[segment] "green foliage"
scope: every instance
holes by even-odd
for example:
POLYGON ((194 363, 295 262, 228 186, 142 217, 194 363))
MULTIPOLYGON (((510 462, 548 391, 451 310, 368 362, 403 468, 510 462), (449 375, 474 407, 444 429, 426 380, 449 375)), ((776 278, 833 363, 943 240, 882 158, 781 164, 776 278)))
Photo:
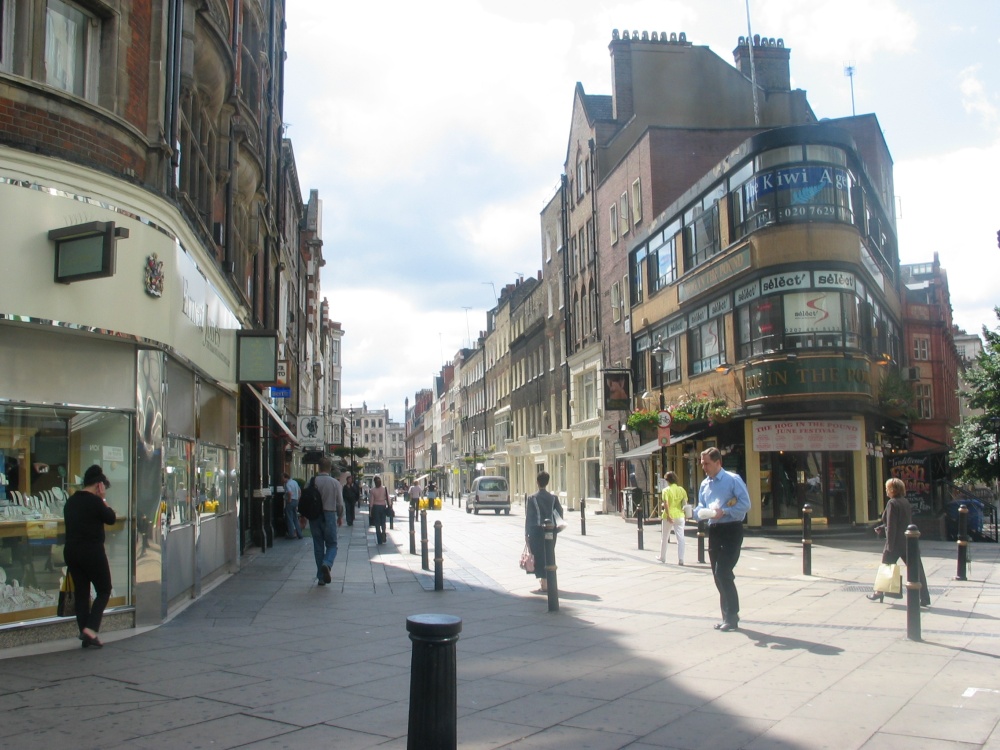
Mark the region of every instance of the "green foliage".
POLYGON ((629 429, 637 432, 657 428, 659 424, 659 419, 657 411, 641 409, 630 414, 626 422, 626 424, 629 429))
MULTIPOLYGON (((964 378, 969 387, 962 395, 967 397, 970 408, 984 411, 967 420, 955 430, 955 448, 952 458, 952 466, 961 481, 988 483, 1000 478, 1000 378, 1000 331, 990 331, 984 325, 983 332, 985 344, 974 365, 965 372, 964 378)), ((994 312, 1000 320, 1000 306, 994 312)))
POLYGON ((909 420, 917 419, 919 415, 915 407, 915 398, 911 382, 904 381, 899 371, 894 368, 887 368, 880 381, 879 392, 879 404, 884 409, 897 412, 909 420))

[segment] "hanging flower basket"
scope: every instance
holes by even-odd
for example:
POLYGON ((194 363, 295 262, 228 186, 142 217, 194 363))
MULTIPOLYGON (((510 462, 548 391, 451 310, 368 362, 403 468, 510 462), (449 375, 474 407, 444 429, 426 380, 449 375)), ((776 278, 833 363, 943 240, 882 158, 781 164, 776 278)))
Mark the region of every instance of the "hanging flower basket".
POLYGON ((724 424, 732 420, 733 416, 731 410, 725 406, 712 409, 708 412, 709 421, 714 424, 724 424))

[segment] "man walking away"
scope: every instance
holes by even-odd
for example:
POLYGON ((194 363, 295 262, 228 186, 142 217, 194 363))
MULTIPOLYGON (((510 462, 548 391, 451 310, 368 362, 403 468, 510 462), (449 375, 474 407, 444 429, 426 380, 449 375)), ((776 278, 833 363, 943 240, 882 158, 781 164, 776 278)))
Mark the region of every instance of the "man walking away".
MULTIPOLYGON (((319 462, 319 472, 313 480, 322 497, 323 513, 315 519, 309 521, 317 567, 317 582, 322 586, 331 583, 331 569, 337 553, 337 527, 342 525, 345 510, 343 496, 342 486, 336 477, 331 475, 332 461, 325 457, 319 462)), ((339 470, 335 473, 339 478, 339 470)))
POLYGON ((743 522, 750 507, 749 493, 743 479, 737 474, 723 469, 721 452, 714 447, 701 452, 701 465, 707 476, 700 485, 698 500, 697 518, 708 522, 710 561, 716 587, 719 591, 722 621, 714 627, 724 632, 737 631, 739 622, 739 599, 735 581, 734 569, 740 556, 743 534, 743 522))
POLYGON ((286 532, 286 539, 302 539, 301 530, 299 524, 297 509, 301 493, 301 489, 297 481, 294 480, 287 472, 283 474, 285 491, 284 496, 284 504, 285 518, 287 527, 286 532))
POLYGON ((345 473, 346 479, 343 488, 343 498, 346 510, 346 521, 348 526, 353 526, 355 518, 355 510, 360 500, 361 494, 358 485, 355 481, 351 473, 345 473))

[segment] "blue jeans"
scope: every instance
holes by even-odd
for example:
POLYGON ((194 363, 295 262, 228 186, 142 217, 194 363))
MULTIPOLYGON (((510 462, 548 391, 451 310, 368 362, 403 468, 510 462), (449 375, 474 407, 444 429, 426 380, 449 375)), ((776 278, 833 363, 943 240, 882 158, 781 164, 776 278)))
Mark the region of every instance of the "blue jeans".
POLYGON ((332 568, 337 552, 337 513, 324 510, 321 516, 314 520, 309 521, 311 535, 313 540, 314 552, 317 568, 317 579, 322 580, 322 567, 325 565, 332 568))
POLYGON ((285 502, 284 510, 286 523, 287 527, 286 532, 286 536, 290 538, 293 537, 302 538, 298 520, 298 515, 297 511, 298 505, 298 501, 285 502))

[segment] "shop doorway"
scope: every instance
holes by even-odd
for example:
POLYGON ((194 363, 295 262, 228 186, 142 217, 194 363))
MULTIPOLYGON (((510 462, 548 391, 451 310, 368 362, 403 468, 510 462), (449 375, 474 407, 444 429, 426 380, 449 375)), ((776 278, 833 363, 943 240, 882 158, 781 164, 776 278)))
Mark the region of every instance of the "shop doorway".
POLYGON ((809 451, 805 452, 774 452, 761 454, 761 475, 762 519, 774 522, 784 519, 800 519, 803 505, 808 503, 813 507, 813 518, 824 517, 831 523, 849 523, 851 519, 853 477, 852 472, 851 453, 844 451, 825 452, 809 451))

